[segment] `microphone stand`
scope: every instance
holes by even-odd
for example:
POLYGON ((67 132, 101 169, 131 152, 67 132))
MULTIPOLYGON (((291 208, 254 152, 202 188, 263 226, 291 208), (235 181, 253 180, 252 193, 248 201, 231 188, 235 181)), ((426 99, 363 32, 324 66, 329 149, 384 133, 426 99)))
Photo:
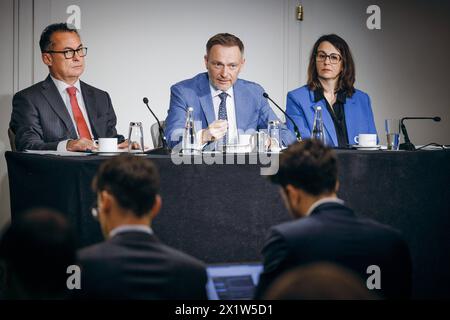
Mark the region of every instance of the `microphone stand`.
POLYGON ((151 150, 144 152, 147 154, 161 154, 165 155, 170 154, 170 150, 168 147, 165 135, 159 120, 155 114, 151 109, 148 104, 149 101, 147 97, 144 97, 143 100, 144 103, 153 116, 155 118, 158 125, 158 129, 162 143, 162 147, 151 150))
POLYGON ((400 150, 412 151, 416 151, 416 147, 412 144, 408 135, 406 127, 403 122, 405 121, 403 120, 414 119, 429 119, 433 120, 437 122, 441 121, 441 117, 403 117, 401 120, 400 125, 404 138, 404 143, 400 144, 399 147, 400 150))
POLYGON ((296 135, 297 141, 302 141, 302 138, 298 127, 290 116, 273 100, 272 100, 266 92, 263 93, 263 97, 264 97, 273 103, 285 116, 285 117, 291 121, 294 127, 294 131, 296 135))

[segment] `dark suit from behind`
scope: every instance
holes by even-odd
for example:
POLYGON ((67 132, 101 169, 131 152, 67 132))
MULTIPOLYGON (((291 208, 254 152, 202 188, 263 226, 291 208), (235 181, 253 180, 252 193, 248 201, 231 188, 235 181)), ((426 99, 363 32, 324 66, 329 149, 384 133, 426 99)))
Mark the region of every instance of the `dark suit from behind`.
POLYGON ((206 299, 206 286, 207 278, 204 264, 196 259, 163 244, 153 235, 137 231, 126 231, 118 234, 106 241, 83 249, 79 251, 79 262, 82 268, 81 277, 81 289, 79 293, 82 298, 107 299, 206 299))
POLYGON ((264 258, 264 270, 261 275, 256 294, 257 298, 261 298, 274 280, 284 272, 294 267, 316 262, 324 261, 338 264, 352 270, 360 275, 365 286, 367 278, 373 273, 367 274, 367 266, 376 265, 381 268, 381 290, 373 290, 387 298, 406 298, 410 296, 411 288, 411 260, 408 247, 398 231, 369 219, 356 217, 353 211, 341 204, 328 202, 320 205, 308 216, 294 221, 281 224, 271 228, 269 236, 262 251, 264 258))
MULTIPOLYGON (((15 142, 18 152, 27 149, 56 150, 59 142, 69 139, 78 139, 76 130, 66 106, 50 75, 43 81, 38 83, 15 94, 13 100, 13 109, 10 123, 10 127, 15 134, 15 142)), ((80 85, 86 109, 94 138, 105 137, 118 137, 119 142, 123 141, 123 137, 117 135, 116 126, 116 116, 108 93, 98 89, 80 81, 80 85)))

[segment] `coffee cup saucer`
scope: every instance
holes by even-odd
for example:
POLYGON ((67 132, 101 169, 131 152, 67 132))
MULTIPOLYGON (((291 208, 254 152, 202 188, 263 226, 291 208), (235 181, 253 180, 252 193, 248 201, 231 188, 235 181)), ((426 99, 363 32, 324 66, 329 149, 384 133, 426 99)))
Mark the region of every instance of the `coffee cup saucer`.
POLYGON ((352 145, 353 148, 360 150, 378 150, 382 148, 382 146, 380 145, 367 146, 363 146, 355 144, 356 145, 352 145))
POLYGON ((118 155, 123 153, 142 154, 142 151, 140 150, 132 150, 130 153, 127 148, 123 149, 118 149, 115 151, 106 151, 92 150, 91 152, 98 155, 107 156, 113 156, 118 155))

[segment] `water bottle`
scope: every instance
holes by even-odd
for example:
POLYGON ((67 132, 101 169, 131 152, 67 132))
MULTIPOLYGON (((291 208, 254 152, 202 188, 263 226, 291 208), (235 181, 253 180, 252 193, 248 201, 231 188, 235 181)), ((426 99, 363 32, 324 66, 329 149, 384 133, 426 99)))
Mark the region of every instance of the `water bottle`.
POLYGON ((271 140, 269 152, 276 152, 280 151, 281 147, 280 126, 280 121, 276 120, 272 121, 269 121, 268 128, 268 134, 271 140))
POLYGON ((322 112, 322 108, 319 106, 317 106, 315 112, 313 125, 313 129, 311 135, 311 139, 316 139, 320 141, 324 144, 325 144, 325 136, 323 123, 322 112))
POLYGON ((185 154, 192 154, 197 153, 197 139, 194 121, 193 113, 193 109, 194 108, 190 107, 187 109, 185 126, 184 130, 182 144, 182 152, 185 154))

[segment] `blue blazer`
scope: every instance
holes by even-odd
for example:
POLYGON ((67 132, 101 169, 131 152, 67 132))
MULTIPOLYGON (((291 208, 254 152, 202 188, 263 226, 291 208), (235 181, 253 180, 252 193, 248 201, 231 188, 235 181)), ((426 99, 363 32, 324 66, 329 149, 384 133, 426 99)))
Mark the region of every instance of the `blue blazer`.
MULTIPOLYGON (((337 136, 332 118, 326 107, 326 103, 323 99, 314 103, 314 93, 306 85, 288 93, 286 111, 294 120, 300 131, 302 138, 309 138, 312 132, 315 109, 316 106, 321 106, 322 109, 326 143, 330 146, 337 147, 338 145, 337 136)), ((344 108, 349 144, 356 144, 354 138, 361 133, 366 133, 377 134, 372 111, 370 99, 368 95, 360 90, 356 90, 352 97, 347 97, 344 108)), ((294 132, 292 123, 289 120, 287 124, 290 131, 294 132)))
MULTIPOLYGON (((171 87, 171 93, 170 104, 165 126, 165 135, 171 149, 181 141, 186 117, 186 109, 191 106, 194 110, 194 119, 196 123, 201 123, 201 128, 197 126, 197 130, 207 128, 210 123, 214 122, 216 118, 213 105, 208 75, 207 73, 201 73, 190 79, 179 82, 171 87)), ((246 80, 238 79, 233 86, 236 118, 238 131, 249 134, 260 129, 267 129, 268 121, 273 120, 279 120, 268 104, 267 100, 263 96, 264 89, 260 85, 246 80)), ((282 142, 286 146, 296 141, 295 137, 288 129, 285 125, 281 125, 281 136, 282 142)))

